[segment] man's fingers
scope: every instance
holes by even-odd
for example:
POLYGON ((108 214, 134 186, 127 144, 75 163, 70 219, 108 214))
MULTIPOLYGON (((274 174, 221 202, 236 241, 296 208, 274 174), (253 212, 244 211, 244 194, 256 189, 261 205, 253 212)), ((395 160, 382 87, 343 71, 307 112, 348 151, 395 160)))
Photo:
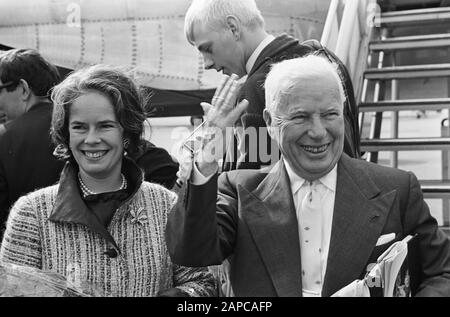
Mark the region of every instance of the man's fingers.
POLYGON ((221 80, 221 81, 218 86, 212 99, 211 104, 215 105, 214 104, 216 103, 217 99, 218 98, 226 83, 227 83, 230 76, 226 75, 224 75, 221 80))
POLYGON ((216 98, 217 100, 217 107, 220 108, 224 103, 231 87, 232 87, 234 82, 238 79, 238 76, 236 74, 232 74, 229 78, 224 87, 220 93, 220 95, 216 98))
POLYGON ((205 102, 201 102, 200 104, 203 110, 204 114, 204 116, 207 116, 209 112, 212 108, 213 106, 210 104, 205 102))
POLYGON ((234 110, 235 111, 241 113, 248 107, 249 103, 250 102, 246 99, 242 99, 244 100, 240 101, 234 110))
POLYGON ((235 107, 237 97, 240 90, 243 84, 237 81, 234 81, 231 86, 224 102, 224 104, 222 108, 221 107, 222 111, 223 111, 227 112, 235 107))
POLYGON ((234 124, 238 119, 241 115, 244 110, 248 107, 249 103, 246 99, 244 99, 230 112, 229 117, 230 121, 234 124))

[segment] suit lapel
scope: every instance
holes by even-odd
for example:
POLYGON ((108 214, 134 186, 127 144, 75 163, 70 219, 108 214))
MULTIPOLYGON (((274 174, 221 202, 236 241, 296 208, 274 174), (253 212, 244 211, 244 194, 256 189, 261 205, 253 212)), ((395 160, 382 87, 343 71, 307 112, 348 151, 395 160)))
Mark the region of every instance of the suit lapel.
POLYGON ((240 186, 238 190, 240 194, 241 210, 245 210, 243 216, 247 223, 256 245, 274 285, 278 296, 301 296, 300 253, 297 221, 288 176, 281 160, 268 174, 255 191, 251 192, 240 186))
POLYGON ((356 169, 350 158, 344 154, 338 165, 338 171, 334 211, 333 215, 332 230, 325 277, 322 295, 329 296, 359 277, 364 270, 378 238, 384 226, 388 213, 396 195, 396 190, 382 195, 380 190, 362 169, 356 169))

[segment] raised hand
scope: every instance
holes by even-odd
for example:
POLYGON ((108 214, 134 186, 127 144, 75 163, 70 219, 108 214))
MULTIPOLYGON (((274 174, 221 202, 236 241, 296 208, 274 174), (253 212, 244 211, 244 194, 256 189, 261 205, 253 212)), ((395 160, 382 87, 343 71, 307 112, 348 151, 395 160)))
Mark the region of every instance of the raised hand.
POLYGON ((243 100, 235 107, 238 94, 243 83, 237 82, 238 76, 234 74, 227 76, 224 77, 216 90, 215 94, 212 99, 211 104, 207 103, 200 103, 206 115, 206 126, 217 128, 223 130, 228 127, 232 127, 237 120, 248 105, 248 100, 243 100))
MULTIPOLYGON (((226 148, 225 136, 227 128, 231 128, 248 105, 248 100, 243 100, 235 107, 238 94, 242 84, 237 81, 238 76, 234 74, 233 75, 224 77, 218 87, 212 99, 211 103, 201 103, 205 114, 205 121, 200 127, 195 130, 188 140, 184 143, 184 147, 190 151, 200 171, 204 176, 208 176, 214 173, 217 169, 217 161, 222 158, 226 148), (196 147, 196 143, 201 145, 196 147)), ((190 174, 190 170, 185 167, 180 170, 180 176, 186 180, 186 174, 190 174)))

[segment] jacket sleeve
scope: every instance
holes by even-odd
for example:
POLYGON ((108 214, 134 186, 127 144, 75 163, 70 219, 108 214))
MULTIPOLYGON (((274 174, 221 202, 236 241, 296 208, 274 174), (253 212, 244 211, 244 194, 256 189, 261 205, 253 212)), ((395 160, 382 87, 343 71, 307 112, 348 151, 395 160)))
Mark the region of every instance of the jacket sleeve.
POLYGON ((416 296, 434 296, 450 296, 450 241, 444 232, 439 229, 436 221, 431 215, 428 207, 424 200, 417 178, 410 172, 410 180, 409 195, 406 209, 403 218, 405 234, 417 234, 418 242, 418 260, 420 261, 421 277, 421 281, 416 296))
POLYGON ((226 258, 232 254, 235 242, 237 229, 237 196, 234 188, 229 181, 227 173, 223 173, 220 178, 219 194, 217 194, 218 184, 218 176, 216 175, 210 179, 208 183, 198 186, 187 184, 180 189, 177 202, 169 215, 166 231, 166 240, 172 261, 176 264, 193 267, 201 267, 213 265, 220 265, 226 258))
POLYGON ((13 264, 41 269, 42 265, 42 251, 39 225, 36 213, 29 198, 26 196, 20 198, 12 208, 8 219, 7 226, 0 249, 0 262, 7 262, 13 264))
POLYGON ((216 281, 212 273, 206 267, 202 268, 191 268, 180 266, 173 264, 173 280, 174 286, 177 290, 182 292, 190 297, 216 297, 218 294, 216 285, 216 281))

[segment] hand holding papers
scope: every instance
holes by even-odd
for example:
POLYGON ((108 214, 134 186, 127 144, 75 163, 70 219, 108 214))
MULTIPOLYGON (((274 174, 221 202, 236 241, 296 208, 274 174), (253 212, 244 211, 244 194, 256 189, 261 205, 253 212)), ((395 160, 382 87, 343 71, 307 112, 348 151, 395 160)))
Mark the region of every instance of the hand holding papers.
POLYGON ((409 235, 402 240, 394 243, 377 259, 377 262, 366 276, 365 281, 370 289, 382 288, 382 296, 387 297, 406 297, 411 295, 410 281, 410 277, 407 258, 408 254, 408 243, 414 236, 409 235))
POLYGON ((364 280, 355 280, 355 281, 341 289, 332 295, 331 297, 370 297, 370 292, 368 287, 364 280))
POLYGON ((379 257, 363 280, 356 280, 332 295, 332 297, 373 297, 377 296, 388 297, 407 297, 411 296, 410 263, 412 259, 408 257, 408 244, 414 237, 409 235, 402 240, 394 243, 379 257))

